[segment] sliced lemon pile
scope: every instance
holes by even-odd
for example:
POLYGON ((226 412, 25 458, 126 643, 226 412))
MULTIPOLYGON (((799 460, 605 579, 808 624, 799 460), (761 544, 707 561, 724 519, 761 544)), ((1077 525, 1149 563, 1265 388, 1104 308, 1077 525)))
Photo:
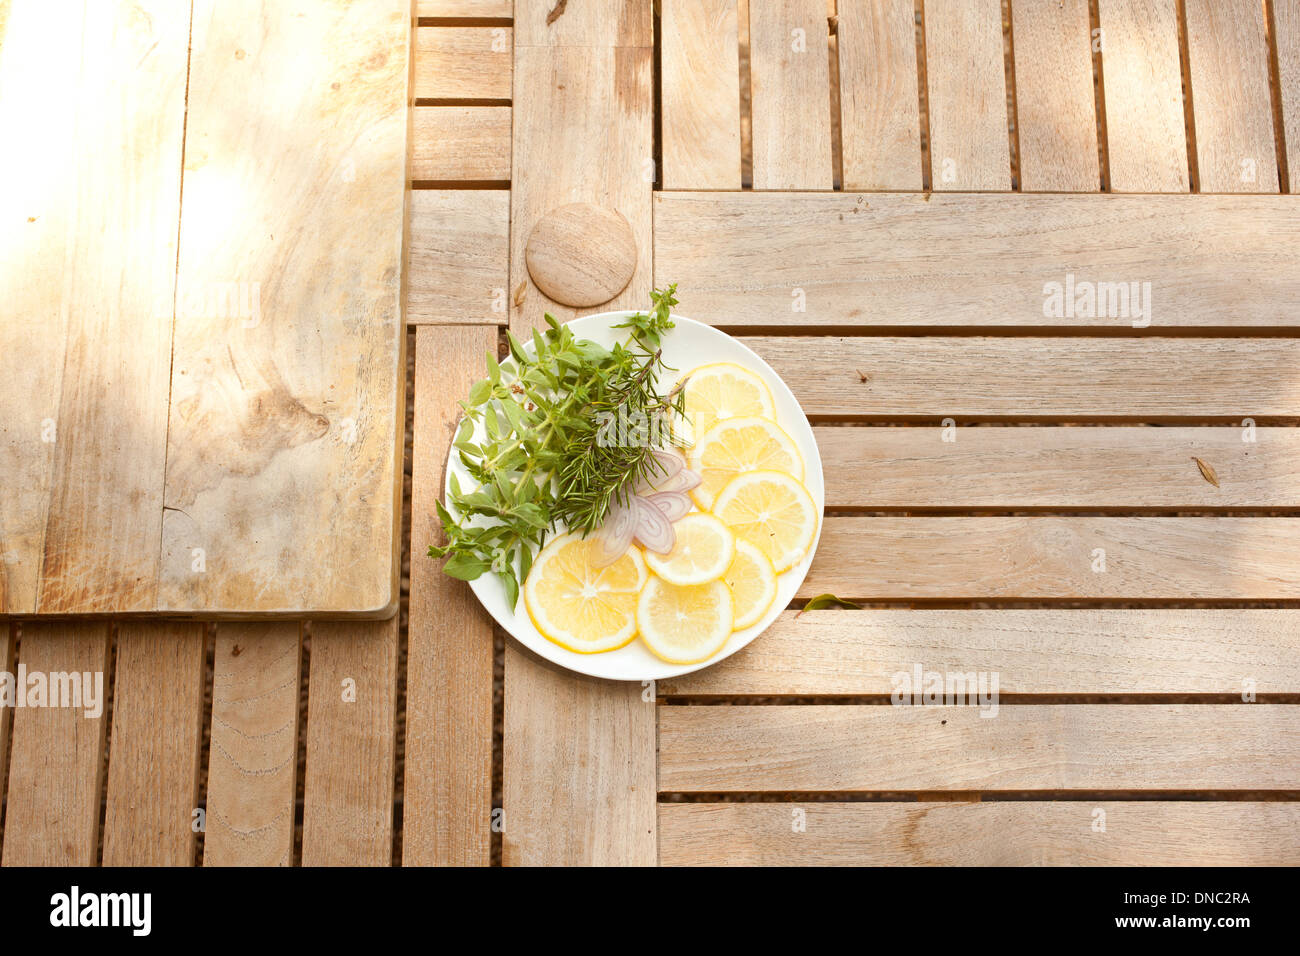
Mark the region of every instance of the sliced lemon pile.
POLYGON ((721 578, 734 557, 735 537, 722 521, 712 515, 704 513, 691 513, 674 522, 675 544, 665 556, 647 550, 645 557, 646 562, 654 573, 668 583, 681 586, 701 585, 721 578))
POLYGON ((732 418, 757 416, 775 419, 775 408, 770 389, 759 375, 735 363, 717 363, 702 366, 688 373, 685 391, 685 410, 689 420, 689 433, 698 439, 718 421, 732 418))
POLYGON ((553 642, 578 653, 596 653, 620 648, 636 638, 638 596, 649 576, 639 550, 632 547, 614 563, 602 568, 596 566, 597 544, 594 538, 586 539, 571 533, 556 537, 537 554, 524 585, 524 599, 529 614, 538 631, 553 642))
POLYGON ((771 561, 777 574, 787 570, 806 555, 816 535, 818 520, 815 503, 802 483, 787 473, 775 471, 755 471, 738 475, 727 484, 714 503, 712 511, 741 539, 753 545, 771 561))
POLYGON ((702 476, 701 484, 690 493, 701 510, 708 510, 724 486, 738 474, 760 470, 783 471, 802 481, 806 467, 793 439, 773 420, 760 417, 744 417, 721 420, 697 439, 689 454, 689 466, 702 476))
POLYGON ((756 547, 745 539, 737 539, 734 559, 722 578, 732 594, 734 617, 733 626, 736 631, 747 628, 757 623, 770 608, 777 595, 777 576, 771 561, 756 547))
POLYGON ((731 594, 726 584, 720 579, 702 585, 677 586, 652 575, 642 591, 637 607, 636 622, 642 638, 652 652, 669 663, 688 664, 706 660, 722 649, 732 632, 734 618, 731 594))

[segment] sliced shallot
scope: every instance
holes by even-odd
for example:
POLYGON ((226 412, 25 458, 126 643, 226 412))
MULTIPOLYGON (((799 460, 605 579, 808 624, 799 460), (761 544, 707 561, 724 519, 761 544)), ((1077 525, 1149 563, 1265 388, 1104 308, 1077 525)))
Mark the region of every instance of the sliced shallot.
POLYGON ((594 537, 597 543, 595 563, 597 567, 605 567, 611 565, 625 554, 630 546, 637 529, 639 512, 632 504, 639 499, 633 498, 626 504, 616 500, 611 503, 604 523, 594 537))
POLYGON ((670 522, 674 522, 685 516, 691 510, 692 502, 688 495, 683 492, 657 492, 645 496, 647 500, 656 505, 670 522))
POLYGON ((675 533, 671 523, 663 511, 655 504, 644 498, 634 497, 631 503, 636 512, 635 537, 647 549, 662 554, 670 552, 675 542, 675 533))

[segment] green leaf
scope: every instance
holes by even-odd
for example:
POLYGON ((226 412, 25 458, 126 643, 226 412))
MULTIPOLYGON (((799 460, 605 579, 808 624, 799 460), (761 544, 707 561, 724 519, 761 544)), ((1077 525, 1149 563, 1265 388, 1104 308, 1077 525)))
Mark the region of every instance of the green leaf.
POLYGON ((491 397, 492 384, 489 379, 482 379, 474 384, 470 389, 467 400, 467 404, 471 407, 477 407, 482 405, 491 397))
POLYGON ((803 608, 796 614, 796 618, 806 611, 830 608, 853 609, 861 609, 860 605, 848 600, 842 599, 831 593, 822 593, 808 600, 803 608))
POLYGON ((498 361, 492 351, 486 351, 486 356, 489 381, 494 385, 499 385, 501 382, 501 370, 498 361))
POLYGON ((498 579, 502 582, 506 590, 507 601, 510 608, 514 609, 518 603, 519 591, 519 585, 512 570, 497 572, 498 579))
POLYGON ((443 566, 443 571, 450 576, 461 580, 470 581, 475 580, 489 569, 490 564, 470 554, 462 553, 456 553, 451 556, 443 566))

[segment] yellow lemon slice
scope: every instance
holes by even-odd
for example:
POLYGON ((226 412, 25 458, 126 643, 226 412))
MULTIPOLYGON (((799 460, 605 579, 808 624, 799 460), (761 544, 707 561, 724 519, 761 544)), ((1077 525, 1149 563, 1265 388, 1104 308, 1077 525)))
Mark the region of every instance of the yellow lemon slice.
POLYGON ((731 592, 734 612, 733 629, 740 630, 756 624, 766 613, 777 596, 777 576, 771 561, 757 548, 747 540, 737 539, 735 555, 723 578, 731 592))
POLYGON ((723 487, 738 474, 761 470, 786 472, 802 482, 805 469, 803 460, 792 438, 772 420, 760 417, 744 417, 721 420, 697 439, 689 454, 689 466, 702 476, 701 484, 690 493, 701 510, 708 510, 723 487))
POLYGON ((641 593, 637 608, 637 625, 643 640, 654 654, 669 663, 686 664, 708 660, 724 646, 733 629, 733 614, 731 594, 723 581, 719 580, 696 586, 677 586, 652 576, 641 593))
POLYGON ((687 436, 700 437, 718 421, 738 417, 756 416, 775 418, 775 408, 770 390, 761 377, 748 369, 733 363, 717 363, 699 367, 687 374, 688 381, 685 390, 685 408, 689 421, 687 436))
POLYGON ((735 539, 724 523, 712 515, 692 512, 673 524, 676 540, 670 552, 664 556, 647 550, 644 559, 653 572, 668 583, 683 586, 699 585, 721 578, 734 557, 735 539))
POLYGON ((778 574, 790 568, 806 555, 816 535, 818 520, 817 508, 811 496, 802 483, 783 471, 756 471, 737 475, 718 495, 712 510, 740 539, 748 541, 769 558, 778 574))
POLYGON ((578 653, 596 653, 616 649, 630 643, 636 635, 636 611, 639 593, 649 577, 640 552, 634 547, 611 565, 601 568, 596 566, 598 546, 594 540, 570 533, 556 537, 543 548, 535 558, 523 588, 526 609, 538 631, 553 642, 578 653))

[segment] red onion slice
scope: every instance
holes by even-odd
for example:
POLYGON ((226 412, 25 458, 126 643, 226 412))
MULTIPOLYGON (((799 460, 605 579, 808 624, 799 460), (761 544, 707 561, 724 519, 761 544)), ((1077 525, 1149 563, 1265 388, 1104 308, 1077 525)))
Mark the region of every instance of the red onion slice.
POLYGON ((601 568, 611 565, 624 555, 631 545, 636 530, 639 513, 634 507, 613 500, 610 506, 604 523, 594 536, 597 545, 595 553, 595 565, 601 568))
POLYGON ((636 510, 635 537, 649 550, 662 554, 670 552, 675 542, 675 534, 671 522, 660 508, 645 498, 637 497, 632 499, 632 506, 636 510))
POLYGON ((692 470, 684 468, 670 478, 662 482, 656 490, 660 492, 673 492, 684 493, 700 485, 702 481, 702 476, 692 470))
POLYGON ((674 449, 654 449, 649 452, 652 461, 646 469, 646 474, 638 480, 636 490, 638 494, 645 494, 664 489, 663 485, 679 474, 687 466, 684 457, 674 449))
POLYGON ((646 500, 656 505, 670 522, 674 522, 685 516, 691 510, 692 502, 688 495, 683 492, 657 492, 646 496, 646 500))

